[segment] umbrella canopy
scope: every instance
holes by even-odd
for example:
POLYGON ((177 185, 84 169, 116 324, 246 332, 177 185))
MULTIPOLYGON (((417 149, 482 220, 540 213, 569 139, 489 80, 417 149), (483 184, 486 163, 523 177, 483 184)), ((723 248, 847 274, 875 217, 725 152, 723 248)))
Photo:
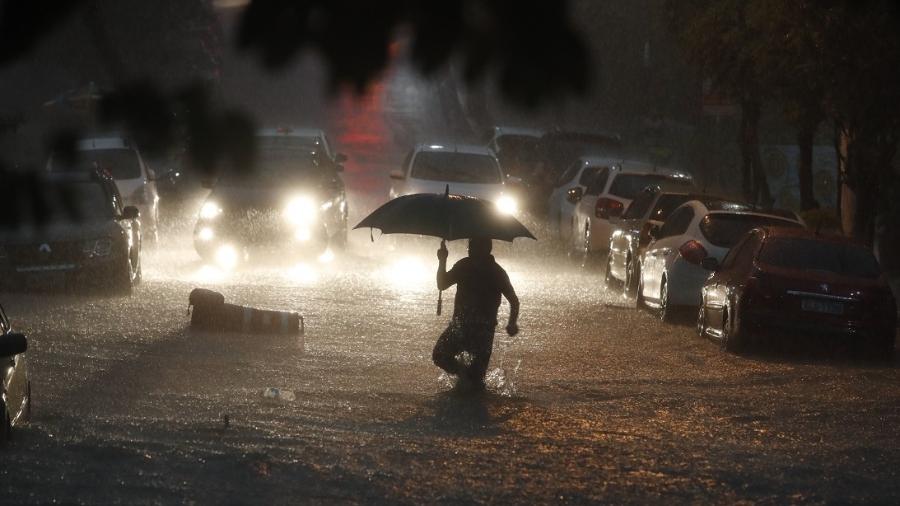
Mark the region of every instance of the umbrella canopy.
POLYGON ((412 194, 399 197, 384 204, 360 222, 355 228, 377 228, 386 234, 399 233, 432 236, 447 240, 465 239, 479 237, 502 240, 511 242, 516 237, 536 238, 513 216, 501 214, 492 202, 472 197, 449 194, 449 190, 444 194, 412 194))

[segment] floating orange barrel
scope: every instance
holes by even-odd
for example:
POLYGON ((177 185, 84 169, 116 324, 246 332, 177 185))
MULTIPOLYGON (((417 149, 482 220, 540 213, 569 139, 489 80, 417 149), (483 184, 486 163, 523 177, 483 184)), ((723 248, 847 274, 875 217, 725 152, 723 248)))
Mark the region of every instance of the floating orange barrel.
POLYGON ((214 291, 200 288, 192 290, 189 299, 189 304, 193 309, 191 315, 191 326, 206 330, 267 334, 282 334, 301 335, 305 332, 303 316, 295 312, 265 310, 225 303, 223 295, 214 291))

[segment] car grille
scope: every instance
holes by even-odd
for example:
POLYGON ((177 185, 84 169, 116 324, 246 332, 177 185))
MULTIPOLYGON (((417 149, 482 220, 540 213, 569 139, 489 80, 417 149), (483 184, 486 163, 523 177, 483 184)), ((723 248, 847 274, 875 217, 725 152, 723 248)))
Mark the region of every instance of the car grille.
POLYGON ((23 245, 14 245, 8 246, 9 259, 14 266, 56 266, 76 264, 82 259, 82 241, 57 241, 55 242, 38 243, 23 245))

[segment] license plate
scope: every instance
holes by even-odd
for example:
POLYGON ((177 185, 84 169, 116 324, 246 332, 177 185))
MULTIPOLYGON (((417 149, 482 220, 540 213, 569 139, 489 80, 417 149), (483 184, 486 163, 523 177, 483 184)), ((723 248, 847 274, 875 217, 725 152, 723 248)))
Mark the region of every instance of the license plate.
POLYGON ((801 299, 801 310, 813 312, 839 315, 844 313, 844 304, 840 302, 836 302, 813 299, 801 299))

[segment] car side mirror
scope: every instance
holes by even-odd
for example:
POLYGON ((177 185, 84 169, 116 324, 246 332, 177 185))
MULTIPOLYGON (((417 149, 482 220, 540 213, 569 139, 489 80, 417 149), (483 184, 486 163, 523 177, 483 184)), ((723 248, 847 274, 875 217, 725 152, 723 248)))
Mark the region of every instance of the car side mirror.
POLYGON ((701 260, 701 267, 707 270, 712 271, 717 271, 719 266, 718 260, 714 257, 706 257, 701 260))
POLYGON ((148 168, 146 169, 147 175, 147 180, 150 181, 154 181, 157 179, 157 175, 155 171, 152 169, 148 168))
POLYGON ((347 155, 343 153, 337 153, 334 158, 334 162, 337 164, 341 164, 347 161, 348 159, 347 155))
POLYGON ((654 224, 655 225, 651 225, 647 231, 647 235, 653 240, 655 240, 659 238, 660 228, 659 226, 654 224))
POLYGON ((6 357, 10 357, 26 352, 28 345, 26 335, 19 333, 8 333, 6 334, 0 335, 0 356, 6 357))
POLYGON ((402 170, 392 170, 389 175, 390 178, 396 180, 401 180, 405 179, 405 176, 402 170))
POLYGON ((122 218, 128 220, 132 220, 139 219, 140 213, 137 207, 133 206, 127 206, 123 209, 122 218))
POLYGON ((583 195, 583 189, 580 187, 575 187, 568 190, 566 198, 568 202, 572 204, 576 204, 582 199, 583 195))
POLYGON ((521 185, 524 183, 523 182, 522 178, 515 176, 511 176, 507 175, 506 182, 512 185, 521 185))
POLYGON ((617 207, 615 208, 609 209, 607 212, 608 219, 616 219, 622 216, 623 212, 624 211, 622 207, 617 207))

